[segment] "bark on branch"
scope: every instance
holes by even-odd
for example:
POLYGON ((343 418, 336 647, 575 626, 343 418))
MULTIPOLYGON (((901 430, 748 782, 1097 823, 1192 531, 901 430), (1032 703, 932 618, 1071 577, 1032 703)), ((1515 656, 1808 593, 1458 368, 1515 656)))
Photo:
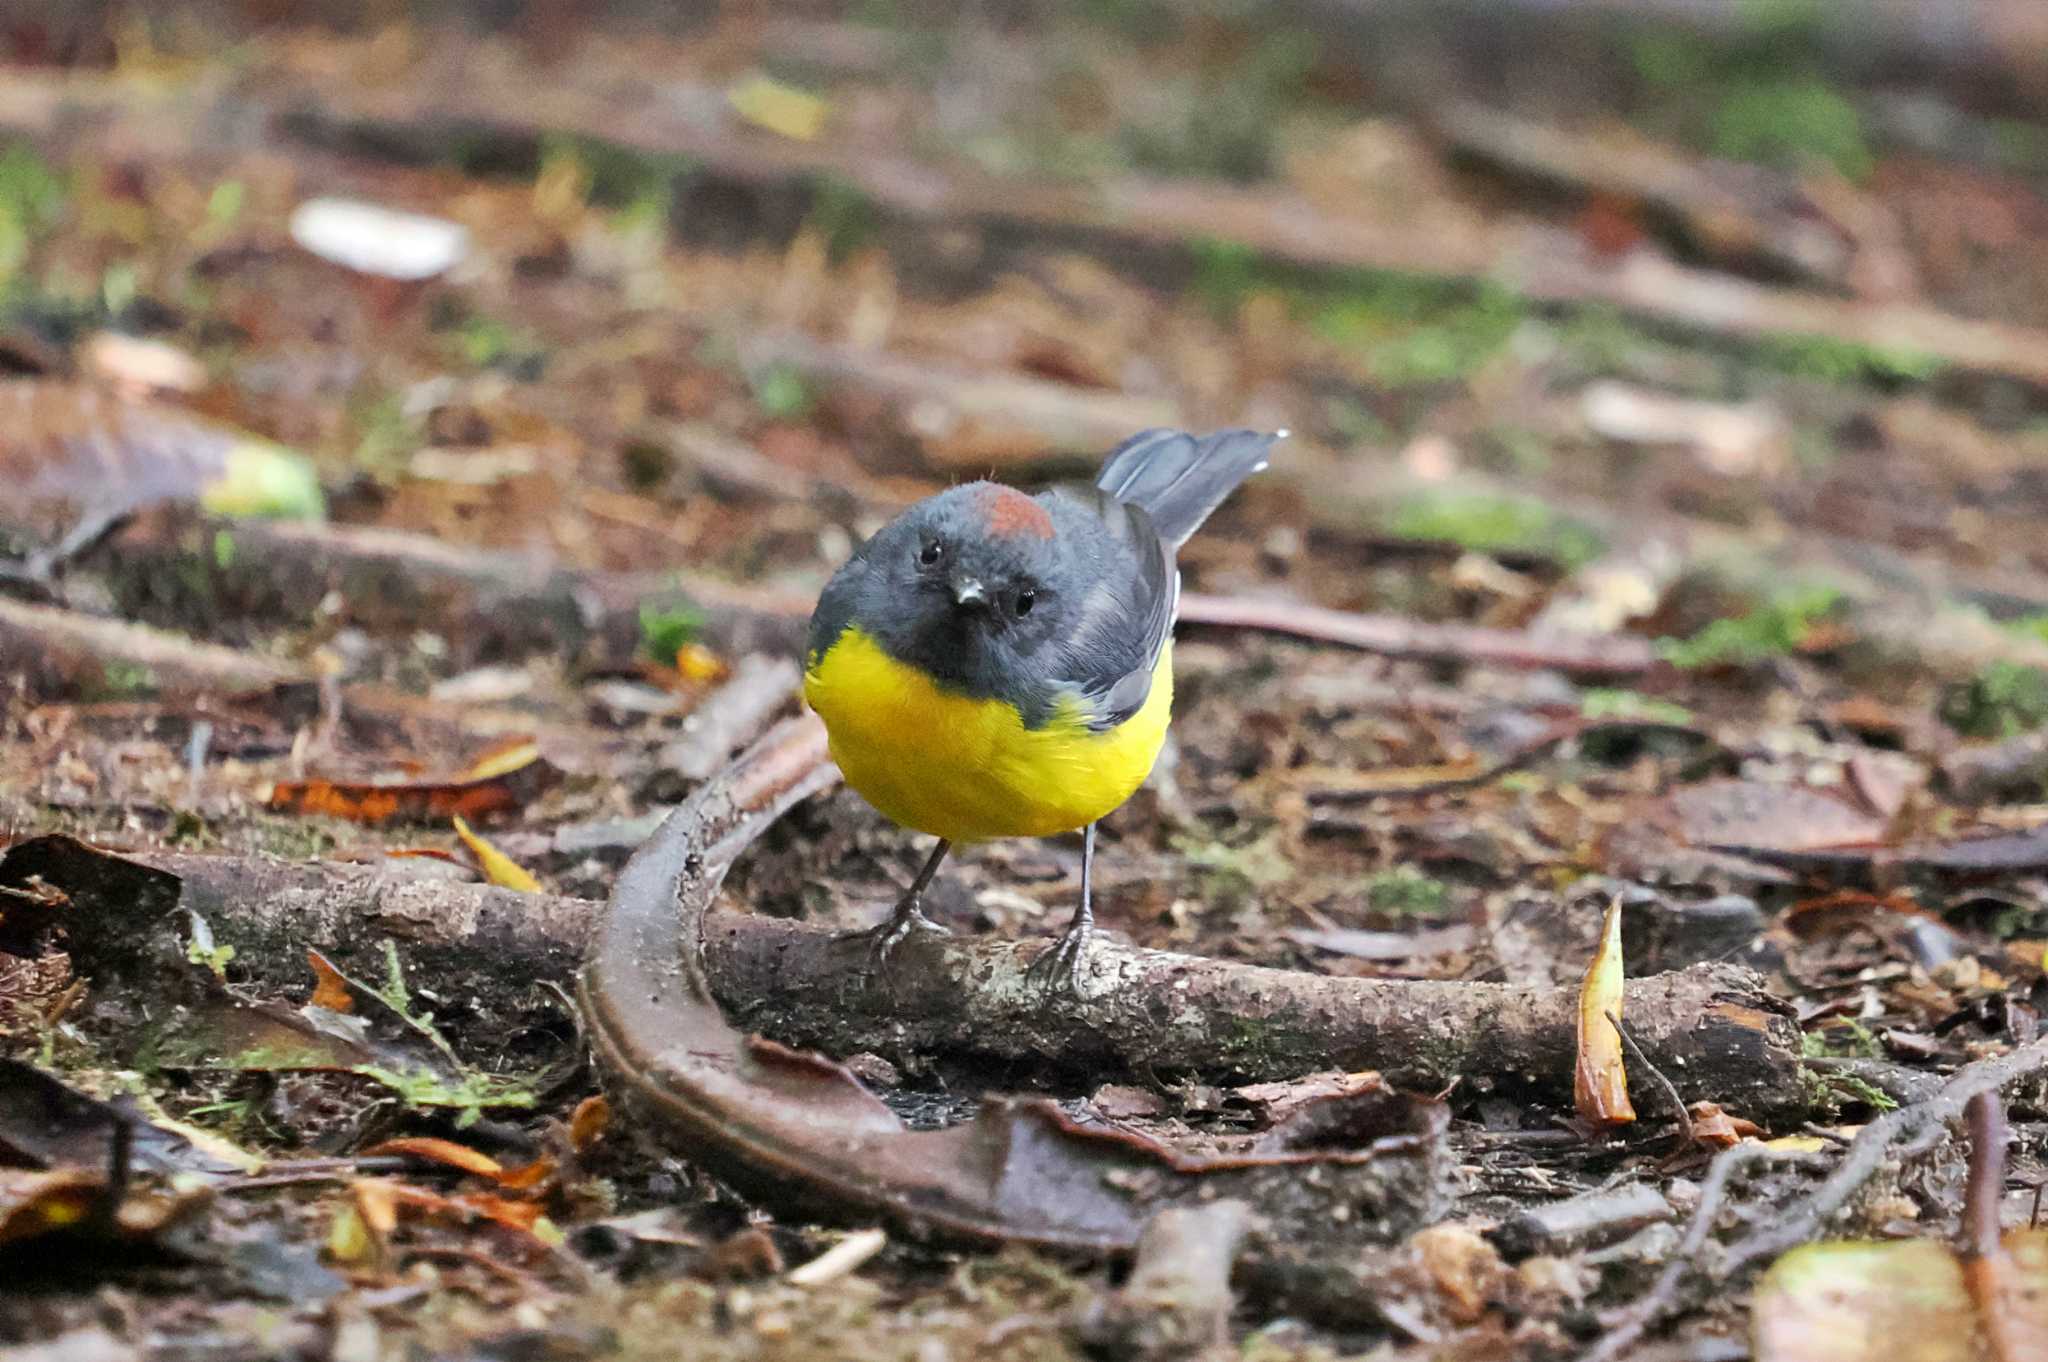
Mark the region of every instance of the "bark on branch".
MULTIPOLYGON (((822 926, 723 912, 705 921, 705 960, 712 989, 737 1024, 785 1042, 845 1055, 866 1051, 1001 1068, 1004 1079, 1195 1074, 1211 1080, 1266 1081, 1333 1066, 1378 1070, 1417 1088, 1449 1083, 1567 1097, 1571 1081, 1574 990, 1467 982, 1343 979, 1129 947, 1098 938, 1081 973, 1080 998, 1047 1007, 1022 975, 1043 944, 979 938, 914 938, 895 953, 882 980, 865 975, 865 952, 822 926)), ((600 904, 422 878, 391 867, 152 853, 133 858, 182 878, 180 906, 205 916, 216 939, 236 945, 236 967, 273 988, 310 984, 303 952, 316 946, 344 967, 380 974, 384 941, 395 940, 410 976, 487 1029, 540 1023, 558 1008, 537 985, 569 981, 600 904)), ((1766 1119, 1810 1110, 1795 1027, 1745 968, 1711 965, 1629 981, 1626 1010, 1647 1054, 1689 1101, 1703 1097, 1766 1119)), ((93 878, 65 838, 21 842, 0 859, 0 884, 41 873, 92 912, 93 878)), ((86 973, 121 969, 119 936, 98 949, 81 941, 75 955, 86 973)), ((123 905, 107 904, 111 923, 124 922, 123 905)))

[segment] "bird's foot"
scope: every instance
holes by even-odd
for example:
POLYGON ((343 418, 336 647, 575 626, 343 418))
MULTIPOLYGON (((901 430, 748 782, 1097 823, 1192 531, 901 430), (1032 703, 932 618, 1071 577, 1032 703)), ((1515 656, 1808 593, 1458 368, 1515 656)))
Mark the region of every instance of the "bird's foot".
POLYGON ((950 929, 927 918, 917 904, 900 905, 891 917, 876 927, 847 933, 837 940, 848 943, 865 943, 868 973, 878 975, 883 971, 895 949, 912 935, 921 932, 951 936, 950 929))
POLYGON ((1091 924, 1079 922, 1073 924, 1035 959, 1025 972, 1026 985, 1039 991, 1047 1001, 1061 994, 1078 996, 1077 976, 1092 932, 1091 924))

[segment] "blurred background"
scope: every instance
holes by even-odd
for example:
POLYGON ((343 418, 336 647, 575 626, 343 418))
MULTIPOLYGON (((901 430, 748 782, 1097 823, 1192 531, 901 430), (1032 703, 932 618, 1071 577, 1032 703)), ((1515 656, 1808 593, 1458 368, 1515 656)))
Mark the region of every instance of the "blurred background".
MULTIPOLYGON (((1510 567, 1554 576, 1648 536, 1765 535, 1773 575, 1792 559, 2014 616, 2048 600, 2036 587, 2047 353, 2048 14, 2023 0, 1558 0, 1433 4, 1389 0, 672 6, 649 3, 84 3, 14 0, 0 17, 0 355, 18 373, 80 377, 133 360, 95 336, 162 341, 197 367, 118 379, 309 456, 337 517, 547 551, 592 567, 691 566, 804 591, 876 514, 942 481, 994 472, 1024 481, 1082 469, 1121 434, 1148 424, 1268 423, 1298 432, 1288 470, 1256 491, 1246 517, 1287 530, 1258 554, 1214 563, 1217 585, 1315 570, 1290 556, 1307 535, 1341 543, 1340 576, 1301 588, 1326 604, 1511 618, 1540 610, 1544 592, 1458 588, 1456 600, 1416 601, 1442 582, 1365 571, 1403 540, 1522 553, 1510 567), (292 215, 322 197, 426 216, 420 223, 292 215)), ((36 418, 67 439, 75 414, 52 399, 36 418)))

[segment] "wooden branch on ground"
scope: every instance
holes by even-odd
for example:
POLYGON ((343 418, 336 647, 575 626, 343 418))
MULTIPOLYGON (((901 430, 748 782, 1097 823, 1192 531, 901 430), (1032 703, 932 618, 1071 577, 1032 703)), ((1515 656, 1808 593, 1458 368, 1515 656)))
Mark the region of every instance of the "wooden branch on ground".
MULTIPOLYGON (((1346 979, 1135 948, 1099 937, 1088 954, 1078 999, 1048 1008, 1023 974, 1045 943, 919 935, 898 948, 881 980, 868 977, 864 950, 820 926, 749 915, 716 915, 705 924, 706 965, 713 990, 739 1023, 785 1041, 841 1054, 892 1052, 1050 1076, 1200 1074, 1211 1079, 1267 1080, 1334 1066, 1379 1070, 1421 1089, 1461 1080, 1561 1094, 1570 1092, 1575 989, 1451 981, 1346 979)), ((139 852, 131 859, 181 877, 181 904, 206 918, 216 939, 235 944, 237 967, 277 989, 305 980, 304 950, 318 947, 344 967, 379 972, 383 941, 397 940, 410 972, 485 1016, 538 1018, 534 984, 569 978, 599 904, 422 877, 410 868, 139 852)), ((1715 964, 1629 981, 1626 1012, 1645 1051, 1690 1100, 1708 1098, 1756 1117, 1798 1115, 1811 1107, 1795 1028, 1747 969, 1715 964)), ((38 872, 73 894, 90 893, 75 863, 34 848, 72 845, 41 838, 9 851, 0 874, 38 872)), ((121 968, 118 954, 101 961, 90 944, 77 947, 81 970, 121 968)))
POLYGON ((264 691, 295 683, 310 687, 315 678, 310 670, 240 650, 197 641, 143 625, 0 598, 0 692, 18 684, 31 696, 66 695, 92 697, 128 696, 137 694, 216 695, 264 691))

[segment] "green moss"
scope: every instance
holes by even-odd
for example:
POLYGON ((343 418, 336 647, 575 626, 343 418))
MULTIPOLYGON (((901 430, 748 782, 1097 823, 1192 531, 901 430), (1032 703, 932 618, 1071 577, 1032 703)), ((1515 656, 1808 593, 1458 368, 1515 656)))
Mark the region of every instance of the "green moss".
POLYGON ((1868 177, 1876 161, 1866 137, 1861 113, 1844 95, 1817 77, 1788 81, 1767 77, 1730 85, 1711 119, 1711 148, 1717 155, 1798 170, 1814 163, 1829 164, 1853 181, 1868 177))
POLYGON ((544 345, 534 333, 480 313, 472 313, 454 325, 452 335, 455 351, 465 363, 479 369, 492 369, 524 379, 537 378, 545 365, 546 353, 544 345))
POLYGON ((1386 521, 1386 532, 1401 538, 1451 543, 1479 553, 1523 553, 1551 558, 1568 571, 1596 558, 1605 549, 1601 537, 1588 526, 1560 515, 1541 502, 1530 498, 1462 492, 1430 492, 1411 495, 1396 506, 1386 521))
POLYGON ((642 652, 649 657, 666 664, 673 664, 678 652, 697 637, 703 626, 702 614, 687 605, 660 605, 643 602, 639 611, 642 652))
POLYGON ((1588 720, 1629 720, 1680 725, 1690 724, 1694 717, 1692 712, 1681 705, 1647 696, 1631 690, 1590 688, 1581 693, 1581 713, 1588 720))
POLYGON ((541 139, 538 170, 542 174, 568 166, 586 185, 587 201, 599 206, 628 211, 646 212, 658 204, 663 218, 677 186, 696 173, 699 162, 685 154, 648 151, 604 139, 569 133, 551 133, 541 139))
POLYGON ((1761 338, 1753 344, 1751 352, 1759 364, 1793 375, 1844 384, 1869 382, 1910 383, 1926 381, 1940 374, 1945 362, 1937 357, 1913 351, 1875 347, 1822 336, 1779 335, 1761 338))
POLYGON ((1969 680, 1952 688, 1941 698, 1940 715, 1949 726, 1964 735, 1985 738, 2005 737, 2039 728, 2048 721, 2048 673, 2037 667, 2003 661, 1991 663, 1969 680))
POLYGON ((1310 327, 1325 339, 1363 353, 1376 380, 1393 387, 1458 380, 1472 374, 1499 353, 1528 312, 1521 297, 1488 282, 1469 287, 1407 275, 1354 273, 1338 291, 1316 303, 1309 319, 1310 327))
POLYGON ((749 384, 756 404, 765 416, 778 420, 800 420, 811 410, 814 398, 803 375, 792 366, 777 364, 767 366, 749 376, 749 384))
POLYGON ((31 246, 60 220, 68 198, 68 184, 32 148, 19 142, 0 146, 0 284, 5 284, 25 265, 31 246))
POLYGON ((829 257, 835 262, 843 260, 872 242, 880 220, 874 202, 858 185, 840 176, 826 174, 815 179, 810 207, 805 220, 806 227, 824 239, 829 257))
POLYGON ((1198 871, 1205 882, 1205 896, 1226 903, 1242 902, 1260 890, 1285 881, 1293 872, 1273 833, 1237 847, 1218 840, 1193 837, 1175 838, 1173 847, 1198 871))
POLYGON ((1378 912, 1398 916, 1432 916, 1442 913, 1448 905, 1449 886, 1410 867, 1400 866, 1369 876, 1365 883, 1366 899, 1371 908, 1378 912))
POLYGON ((374 476, 388 481, 401 474, 425 438, 419 422, 407 413, 402 396, 394 392, 359 392, 347 403, 346 424, 352 432, 350 458, 356 467, 374 476))
POLYGON ((1852 1018, 1838 1018, 1812 1031, 1802 1032, 1802 1053, 1808 1057, 1882 1058, 1884 1051, 1878 1039, 1866 1026, 1852 1018))
POLYGON ((157 684, 154 673, 147 665, 125 660, 111 659, 103 664, 103 689, 101 698, 114 699, 133 698, 154 692, 157 684))
POLYGON ((1841 593, 1829 587, 1808 586, 1791 589, 1744 615, 1716 620, 1685 640, 1661 639, 1660 650, 1665 659, 1684 669, 1745 665, 1792 653, 1801 645, 1813 627, 1842 604, 1841 593))

